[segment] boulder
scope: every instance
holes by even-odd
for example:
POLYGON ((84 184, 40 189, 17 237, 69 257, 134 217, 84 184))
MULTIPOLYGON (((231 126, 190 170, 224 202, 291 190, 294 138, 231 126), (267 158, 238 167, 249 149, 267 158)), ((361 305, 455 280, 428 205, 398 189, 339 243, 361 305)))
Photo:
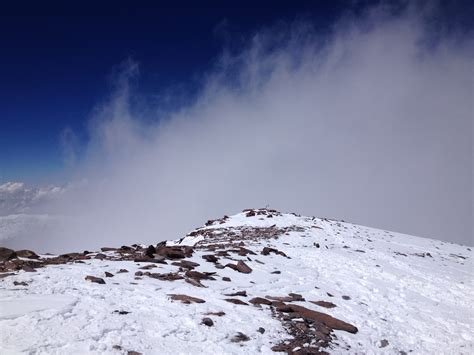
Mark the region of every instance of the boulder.
POLYGON ((40 257, 34 252, 30 250, 18 250, 20 251, 16 251, 16 255, 19 257, 27 258, 32 259, 39 259, 40 257))
POLYGON ((101 284, 105 284, 105 281, 101 278, 96 277, 88 275, 88 276, 85 277, 85 280, 92 281, 90 282, 101 284))
POLYGON ((12 259, 17 257, 17 255, 14 250, 8 248, 0 247, 0 262, 4 262, 12 259))
POLYGON ((246 263, 242 261, 238 261, 238 263, 236 264, 232 264, 230 263, 225 265, 225 267, 228 267, 242 273, 246 273, 247 274, 252 272, 252 270, 246 263))

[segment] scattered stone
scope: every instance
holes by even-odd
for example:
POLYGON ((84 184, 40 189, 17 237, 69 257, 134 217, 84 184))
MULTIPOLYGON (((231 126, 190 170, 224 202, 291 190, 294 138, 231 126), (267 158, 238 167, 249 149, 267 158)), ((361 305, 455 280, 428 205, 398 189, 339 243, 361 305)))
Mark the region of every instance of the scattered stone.
POLYGON ((128 350, 127 355, 142 355, 142 353, 135 351, 129 351, 128 350))
POLYGON ((201 283, 198 279, 190 278, 185 278, 185 282, 186 282, 192 285, 197 287, 201 287, 205 288, 206 286, 201 283))
POLYGON ((139 257, 134 259, 133 261, 138 263, 143 262, 152 263, 167 264, 164 257, 162 256, 156 256, 155 258, 151 258, 144 256, 146 257, 139 257))
POLYGON ((157 248, 156 249, 156 254, 163 256, 169 259, 183 259, 187 257, 191 257, 193 253, 193 248, 191 247, 186 246, 180 247, 173 247, 161 246, 157 248))
POLYGON ((271 274, 281 274, 281 271, 276 270, 276 271, 271 272, 271 274))
POLYGON ((259 327, 257 330, 257 332, 261 333, 262 334, 266 333, 265 332, 265 329, 263 327, 259 327))
POLYGON ((200 280, 216 280, 210 275, 214 275, 216 273, 209 273, 207 272, 203 273, 196 271, 186 271, 185 276, 195 279, 200 280))
MULTIPOLYGON (((106 258, 107 256, 105 254, 99 253, 97 254, 96 254, 94 258, 97 259, 102 260, 106 258)), ((69 253, 71 254, 66 254, 69 255, 76 254, 78 253, 69 253)))
POLYGON ((101 250, 103 252, 116 251, 117 249, 118 248, 108 247, 102 247, 101 250))
POLYGON ((242 261, 238 261, 238 263, 236 264, 232 264, 230 263, 225 265, 225 266, 235 270, 242 273, 246 273, 247 274, 252 272, 252 269, 246 264, 242 261))
POLYGON ((247 305, 249 304, 239 299, 227 298, 229 299, 223 299, 226 301, 230 303, 241 305, 247 305))
POLYGON ((120 315, 125 315, 130 313, 132 313, 128 311, 124 311, 122 310, 123 311, 118 310, 114 310, 116 311, 113 311, 113 313, 116 313, 120 315))
POLYGON ((209 327, 213 326, 214 324, 214 323, 211 318, 205 317, 207 318, 203 318, 201 324, 203 324, 209 327))
POLYGON ((240 291, 233 293, 227 294, 223 294, 226 296, 240 296, 247 297, 247 294, 245 290, 244 291, 240 291))
POLYGON ((105 281, 101 278, 96 277, 88 275, 88 276, 85 277, 85 280, 92 281, 90 282, 101 284, 105 284, 105 281))
POLYGON ((222 277, 222 280, 227 282, 231 282, 231 279, 228 277, 222 277))
POLYGON ((206 315, 218 316, 220 317, 225 315, 225 312, 220 311, 218 312, 208 312, 204 314, 206 315))
POLYGON ((330 297, 334 297, 334 295, 328 292, 325 293, 330 297))
POLYGON ((11 276, 16 274, 14 273, 0 273, 0 279, 7 278, 5 277, 11 276))
POLYGON ((209 262, 216 263, 219 259, 214 255, 208 254, 210 255, 203 255, 202 258, 209 262))
POLYGON ((253 298, 248 302, 254 305, 262 305, 260 304, 268 305, 272 305, 272 301, 269 300, 261 297, 257 297, 253 298))
POLYGON ((28 286, 28 285, 27 283, 23 281, 24 282, 15 281, 12 283, 16 286, 28 286))
POLYGON ((270 255, 268 254, 273 253, 286 257, 288 256, 285 253, 274 248, 266 247, 264 247, 261 253, 263 255, 270 255))
POLYGON ((289 293, 289 295, 287 296, 266 296, 267 299, 276 301, 285 302, 295 302, 299 301, 304 302, 305 300, 302 296, 302 295, 294 293, 289 293))
POLYGON ((0 247, 0 262, 4 262, 13 259, 17 257, 17 255, 14 250, 3 247, 0 247))
POLYGON ((149 245, 145 253, 145 255, 151 258, 153 258, 155 253, 156 253, 156 250, 154 246, 153 245, 149 245))
POLYGON ((322 307, 329 308, 333 308, 337 306, 333 303, 325 301, 309 301, 312 303, 322 307))
POLYGON ((121 269, 116 273, 127 273, 130 272, 126 269, 121 269))
POLYGON ((154 264, 149 264, 147 265, 146 265, 142 267, 138 268, 140 269, 143 270, 147 270, 158 267, 154 264))
POLYGON ((112 347, 114 350, 118 350, 121 351, 122 349, 123 348, 119 345, 115 345, 112 347))
POLYGON ((149 277, 157 279, 164 281, 173 281, 183 279, 185 278, 177 273, 167 273, 163 274, 157 273, 152 273, 148 275, 149 277))
POLYGON ((18 258, 19 257, 31 259, 39 259, 40 257, 34 252, 30 250, 20 250, 15 252, 18 258))
POLYGON ((106 277, 112 277, 115 275, 111 273, 106 271, 105 274, 106 277))
POLYGON ((172 265, 177 266, 178 266, 184 269, 188 269, 191 270, 200 265, 200 264, 193 262, 185 260, 181 260, 178 262, 173 262, 172 265))
POLYGON ((198 298, 182 294, 168 294, 172 300, 179 301, 180 301, 185 304, 198 303, 205 303, 205 300, 198 298))
POLYGON ((383 348, 388 346, 389 344, 388 340, 384 339, 382 340, 381 341, 379 347, 379 348, 383 348))
POLYGON ((348 297, 350 296, 344 295, 341 297, 345 300, 349 300, 352 298, 348 297))
POLYGON ((231 342, 235 342, 233 343, 248 341, 251 339, 246 335, 241 332, 238 332, 231 340, 231 342))

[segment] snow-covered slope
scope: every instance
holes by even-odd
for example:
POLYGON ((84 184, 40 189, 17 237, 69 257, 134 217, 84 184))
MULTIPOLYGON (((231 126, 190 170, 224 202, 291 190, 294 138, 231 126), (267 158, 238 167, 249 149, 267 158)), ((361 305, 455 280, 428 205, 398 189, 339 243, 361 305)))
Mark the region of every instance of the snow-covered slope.
MULTIPOLYGON (((472 251, 468 247, 388 232, 331 220, 280 213, 272 210, 261 209, 247 211, 207 223, 184 238, 147 248, 139 245, 90 253, 86 252, 58 257, 43 255, 40 259, 14 258, 0 264, 0 270, 14 275, 0 274, 0 353, 65 354, 116 354, 134 351, 146 354, 209 353, 222 354, 245 353, 272 353, 276 350, 298 353, 377 354, 468 354, 473 352, 473 276, 472 251)), ((22 256, 35 256, 21 251, 22 256)))

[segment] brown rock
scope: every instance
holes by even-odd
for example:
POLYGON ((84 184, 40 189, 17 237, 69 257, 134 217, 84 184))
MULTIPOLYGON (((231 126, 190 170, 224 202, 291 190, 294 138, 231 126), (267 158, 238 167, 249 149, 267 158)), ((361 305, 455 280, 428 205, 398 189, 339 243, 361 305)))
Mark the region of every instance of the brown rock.
POLYGON ((223 294, 226 296, 240 296, 247 297, 247 294, 245 290, 244 291, 240 291, 233 293, 227 294, 223 294))
POLYGON ((248 341, 251 339, 248 336, 240 332, 238 332, 231 340, 231 342, 241 342, 248 341))
POLYGON ((2 247, 0 247, 0 262, 4 262, 12 259, 17 257, 17 256, 14 250, 2 247))
POLYGON ((164 281, 173 281, 183 279, 185 278, 177 273, 167 273, 163 274, 157 273, 150 273, 152 274, 148 275, 149 277, 158 279, 164 281))
POLYGON ((238 263, 236 264, 232 264, 230 263, 226 265, 225 266, 233 269, 239 272, 248 274, 252 272, 252 269, 246 264, 242 261, 238 261, 238 263))
POLYGON ((15 252, 18 257, 20 257, 32 259, 39 259, 40 257, 34 252, 30 250, 20 250, 15 252))
POLYGON ((199 287, 205 287, 203 288, 207 287, 201 283, 198 279, 190 278, 185 278, 185 282, 186 282, 194 286, 199 287))
POLYGON ((173 262, 172 265, 177 266, 178 266, 184 269, 188 269, 191 270, 200 265, 200 264, 186 260, 181 260, 178 262, 173 262))
POLYGON ((322 307, 329 308, 333 308, 337 306, 333 303, 325 301, 309 301, 312 303, 322 307))
POLYGON ((328 327, 332 329, 339 330, 343 330, 352 333, 357 333, 358 331, 357 327, 326 314, 308 309, 304 307, 298 305, 294 305, 290 304, 288 306, 292 311, 298 313, 302 318, 311 319, 309 320, 320 322, 324 324, 328 327))
POLYGON ((186 304, 197 303, 205 303, 205 300, 198 298, 182 294, 168 294, 172 300, 179 301, 186 304))
POLYGON ((271 301, 261 297, 256 297, 249 300, 249 304, 250 303, 254 305, 260 305, 262 304, 267 305, 271 305, 272 303, 271 301))
POLYGON ((234 304, 243 305, 247 305, 249 304, 239 299, 227 298, 229 299, 223 299, 226 301, 234 304))
POLYGON ((85 280, 92 281, 90 282, 101 284, 105 284, 105 281, 101 278, 96 277, 88 275, 88 276, 85 277, 85 280))
POLYGON ((214 280, 216 279, 211 276, 212 275, 216 273, 203 273, 196 271, 186 271, 185 276, 199 280, 214 280))
POLYGON ((208 254, 210 255, 203 255, 202 258, 209 262, 216 263, 219 259, 214 255, 208 254))
POLYGON ((225 315, 225 312, 220 311, 218 312, 208 312, 204 314, 206 315, 218 316, 220 317, 225 315))
POLYGON ((266 247, 264 247, 261 253, 263 255, 270 255, 268 254, 272 253, 286 257, 288 256, 285 253, 274 248, 266 247))

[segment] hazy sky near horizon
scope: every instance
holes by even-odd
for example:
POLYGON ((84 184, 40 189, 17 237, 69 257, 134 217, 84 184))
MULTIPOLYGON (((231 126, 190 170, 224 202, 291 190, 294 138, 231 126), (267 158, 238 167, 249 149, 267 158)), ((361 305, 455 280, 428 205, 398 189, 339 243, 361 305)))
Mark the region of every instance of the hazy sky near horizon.
POLYGON ((443 25, 436 2, 424 2, 423 6, 380 6, 357 8, 356 14, 342 11, 322 31, 310 19, 276 22, 250 34, 242 47, 223 49, 214 64, 201 76, 191 95, 174 90, 143 95, 139 82, 149 74, 136 59, 125 59, 114 71, 111 93, 97 104, 87 118, 86 133, 69 126, 63 128, 60 142, 68 168, 67 176, 73 187, 61 200, 41 210, 72 216, 57 231, 41 239, 45 250, 61 244, 63 248, 84 248, 137 242, 150 243, 178 237, 209 219, 236 212, 248 207, 270 206, 281 210, 332 218, 412 234, 472 245, 473 231, 473 97, 472 68, 473 44, 471 28, 443 25), (151 100, 149 96, 158 95, 160 100, 151 100))

